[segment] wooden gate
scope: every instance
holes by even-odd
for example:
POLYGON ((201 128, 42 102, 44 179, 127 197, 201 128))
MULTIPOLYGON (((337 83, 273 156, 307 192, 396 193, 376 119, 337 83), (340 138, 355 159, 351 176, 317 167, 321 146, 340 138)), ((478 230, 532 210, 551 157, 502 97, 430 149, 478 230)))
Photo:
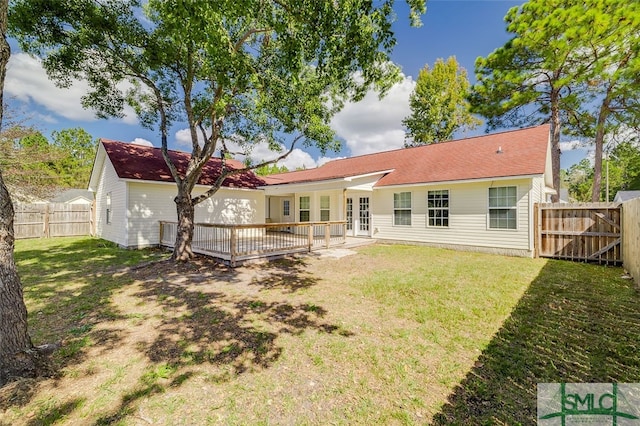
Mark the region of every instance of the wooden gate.
POLYGON ((579 261, 591 261, 600 263, 617 264, 622 263, 621 242, 621 208, 619 203, 587 203, 573 204, 551 203, 540 203, 535 205, 536 256, 579 261))

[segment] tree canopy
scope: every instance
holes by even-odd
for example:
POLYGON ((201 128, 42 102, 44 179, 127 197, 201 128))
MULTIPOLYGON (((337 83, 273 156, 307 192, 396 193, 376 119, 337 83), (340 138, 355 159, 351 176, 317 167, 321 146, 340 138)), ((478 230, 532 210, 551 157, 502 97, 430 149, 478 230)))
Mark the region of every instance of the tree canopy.
POLYGON ((470 105, 467 99, 469 92, 470 86, 465 69, 460 67, 455 57, 449 57, 446 62, 441 59, 437 60, 431 70, 427 64, 419 73, 415 88, 410 98, 411 115, 403 120, 403 124, 407 127, 405 146, 414 146, 439 142, 451 139, 456 131, 472 129, 478 126, 482 122, 470 113, 470 105))
MULTIPOLYGON (((102 117, 122 115, 125 104, 132 105, 144 125, 158 128, 164 156, 178 188, 176 202, 179 222, 174 254, 175 260, 188 260, 192 254, 190 248, 193 226, 193 206, 214 194, 228 174, 238 172, 224 166, 220 179, 204 194, 192 198, 191 193, 208 159, 218 150, 225 159, 226 141, 233 140, 248 148, 254 143, 265 142, 277 151, 282 143, 290 147, 299 140, 328 150, 339 145, 329 125, 330 119, 348 100, 359 100, 371 87, 384 92, 399 78, 399 71, 389 60, 395 40, 391 27, 395 18, 392 0, 375 3, 367 0, 270 0, 199 1, 79 0, 15 0, 10 15, 11 29, 25 51, 41 56, 48 75, 64 86, 74 78, 86 78, 92 90, 83 98, 84 105, 92 108, 102 117), (180 174, 167 155, 168 135, 173 123, 188 127, 192 144, 191 160, 184 175, 180 174)), ((425 11, 425 0, 408 0, 411 22, 419 25, 419 15, 425 11)))
POLYGON ((97 145, 97 141, 82 128, 65 129, 52 132, 52 142, 39 131, 23 124, 7 122, 7 126, 0 134, 0 167, 5 173, 5 182, 15 201, 48 200, 66 188, 87 188, 97 145))
MULTIPOLYGON (((551 122, 552 158, 555 190, 559 190, 560 152, 559 145, 562 123, 585 123, 585 107, 592 103, 596 92, 600 97, 607 86, 606 72, 612 63, 610 55, 615 51, 620 52, 620 40, 632 40, 625 36, 632 26, 638 32, 635 22, 637 18, 627 19, 626 14, 637 15, 638 3, 624 0, 531 0, 521 6, 513 8, 506 14, 507 30, 514 35, 506 44, 489 55, 476 61, 476 74, 478 82, 473 88, 471 99, 472 110, 488 118, 488 128, 531 125, 551 122)), ((595 134, 595 127, 592 119, 591 134, 595 134)), ((635 43, 631 49, 637 52, 638 47, 635 43)))

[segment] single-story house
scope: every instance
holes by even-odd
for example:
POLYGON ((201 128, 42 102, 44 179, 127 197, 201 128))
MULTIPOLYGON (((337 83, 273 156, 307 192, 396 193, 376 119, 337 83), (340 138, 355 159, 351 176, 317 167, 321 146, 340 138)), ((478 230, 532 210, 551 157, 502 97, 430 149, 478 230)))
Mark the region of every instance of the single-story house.
POLYGON ((51 199, 52 203, 79 204, 89 205, 93 203, 93 194, 91 191, 84 189, 77 189, 69 189, 62 192, 55 197, 51 199))
MULTIPOLYGON (((220 192, 196 209, 196 222, 229 224, 302 222, 311 221, 347 221, 347 235, 389 241, 417 243, 530 257, 534 251, 534 204, 547 201, 553 192, 549 125, 534 127, 331 161, 317 168, 261 177, 248 173, 226 180, 220 192)), ((89 188, 96 193, 97 235, 127 247, 139 247, 159 244, 159 221, 175 221, 177 217, 173 200, 177 191, 159 149, 103 140, 99 146, 89 188)), ((220 159, 212 159, 203 174, 196 192, 204 191, 219 171, 220 159)), ((171 155, 180 167, 186 163, 189 154, 172 151, 171 155)))

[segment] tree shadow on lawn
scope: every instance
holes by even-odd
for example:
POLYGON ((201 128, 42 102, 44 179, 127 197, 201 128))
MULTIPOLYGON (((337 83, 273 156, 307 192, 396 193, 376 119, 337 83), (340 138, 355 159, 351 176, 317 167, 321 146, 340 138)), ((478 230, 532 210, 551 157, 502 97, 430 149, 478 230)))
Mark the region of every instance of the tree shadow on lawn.
MULTIPOLYGON (((43 380, 54 380, 54 387, 64 377, 57 373, 69 366, 87 362, 89 346, 101 353, 116 350, 131 331, 114 324, 132 317, 113 301, 114 293, 145 277, 162 277, 165 270, 195 284, 191 286, 147 280, 137 297, 146 302, 154 301, 169 313, 181 311, 181 316, 166 315, 159 329, 157 338, 146 346, 138 348, 160 369, 169 368, 172 372, 181 367, 203 363, 220 366, 220 376, 215 380, 226 380, 249 369, 270 367, 278 358, 283 350, 276 343, 277 335, 301 333, 309 329, 346 336, 350 333, 322 320, 326 312, 324 308, 307 303, 265 302, 251 296, 233 297, 223 291, 205 292, 197 288, 212 278, 232 286, 241 284, 240 272, 223 266, 204 256, 193 262, 175 267, 160 258, 166 258, 165 253, 154 251, 147 253, 118 249, 108 242, 94 239, 85 239, 80 241, 56 243, 51 247, 22 250, 17 255, 26 296, 39 308, 30 314, 30 331, 36 330, 35 344, 64 340, 63 346, 55 355, 52 375, 4 388, 0 398, 0 409, 25 406, 37 396, 38 383, 43 380)), ((273 262, 263 266, 268 272, 265 279, 250 284, 291 293, 316 285, 317 280, 305 272, 305 261, 296 259, 273 262)), ((112 414, 98 419, 98 424, 112 422, 127 415, 139 398, 163 391, 170 386, 179 386, 190 378, 191 372, 172 373, 170 381, 152 372, 144 374, 130 392, 123 394, 120 407, 112 414)), ((70 414, 78 405, 64 402, 41 408, 34 421, 70 414)), ((93 374, 88 370, 79 373, 88 375, 93 374)))
MULTIPOLYGON (((200 258, 191 263, 174 265, 173 279, 152 280, 146 278, 140 285, 142 290, 132 295, 150 304, 156 304, 164 309, 160 324, 155 327, 156 336, 148 343, 141 343, 138 347, 154 365, 169 370, 164 381, 158 381, 154 374, 144 374, 131 392, 123 396, 120 406, 112 413, 99 419, 96 424, 109 424, 125 417, 131 413, 137 400, 183 384, 195 373, 191 369, 202 364, 206 365, 208 379, 217 383, 226 382, 243 373, 268 368, 280 358, 284 348, 276 343, 279 336, 285 334, 297 335, 309 330, 347 337, 353 334, 324 320, 327 311, 322 307, 308 303, 295 303, 288 301, 267 301, 237 291, 224 291, 227 285, 257 285, 237 282, 239 271, 219 266, 209 259, 200 258), (216 283, 207 283, 207 275, 216 283)), ((284 294, 294 290, 284 283, 277 283, 278 277, 298 283, 304 282, 304 289, 319 282, 316 278, 304 276, 304 262, 275 262, 263 266, 273 276, 265 283, 270 288, 280 288, 284 294)), ((155 274, 160 264, 136 271, 142 275, 155 274)))
POLYGON ((633 383, 640 382, 640 296, 632 281, 621 278, 623 272, 621 268, 613 268, 560 261, 549 261, 529 287, 509 317, 476 362, 474 367, 454 390, 434 420, 434 424, 537 424, 537 383, 633 383))
MULTIPOLYGON (((243 373, 248 365, 267 367, 280 357, 281 349, 274 343, 279 334, 298 334, 311 329, 326 333, 334 333, 346 336, 351 335, 338 326, 322 321, 327 312, 323 307, 307 303, 291 303, 287 301, 272 301, 266 302, 259 298, 216 290, 212 291, 206 286, 187 286, 181 281, 176 283, 170 282, 157 283, 146 281, 142 286, 144 290, 134 296, 152 301, 164 307, 167 313, 159 327, 159 337, 144 350, 151 361, 166 362, 176 365, 187 365, 192 362, 198 363, 202 362, 221 363, 233 366, 237 373, 243 373)), ((317 283, 318 278, 302 277, 304 263, 296 262, 295 268, 287 262, 266 265, 270 278, 265 281, 268 288, 282 287, 285 293, 292 290, 286 281, 293 282, 296 287, 302 281, 305 288, 317 283)), ((192 265, 176 265, 176 273, 190 281, 199 279, 191 275, 192 265)), ((236 278, 236 271, 231 269, 215 278, 232 284, 236 278)), ((211 260, 202 259, 202 263, 217 267, 211 260)))

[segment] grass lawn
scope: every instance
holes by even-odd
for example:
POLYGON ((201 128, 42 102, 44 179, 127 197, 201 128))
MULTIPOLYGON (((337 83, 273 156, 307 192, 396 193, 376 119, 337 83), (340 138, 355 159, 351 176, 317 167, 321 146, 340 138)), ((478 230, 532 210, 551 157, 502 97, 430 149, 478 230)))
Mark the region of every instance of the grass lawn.
POLYGON ((621 268, 458 252, 423 247, 375 245, 357 249, 355 254, 341 258, 310 256, 228 270, 203 257, 187 265, 171 266, 162 250, 124 251, 105 241, 86 238, 17 241, 16 258, 24 287, 33 344, 63 340, 64 346, 54 355, 52 377, 17 381, 0 390, 0 424, 351 424, 533 424, 536 418, 536 384, 542 382, 640 382, 640 296, 621 268))

